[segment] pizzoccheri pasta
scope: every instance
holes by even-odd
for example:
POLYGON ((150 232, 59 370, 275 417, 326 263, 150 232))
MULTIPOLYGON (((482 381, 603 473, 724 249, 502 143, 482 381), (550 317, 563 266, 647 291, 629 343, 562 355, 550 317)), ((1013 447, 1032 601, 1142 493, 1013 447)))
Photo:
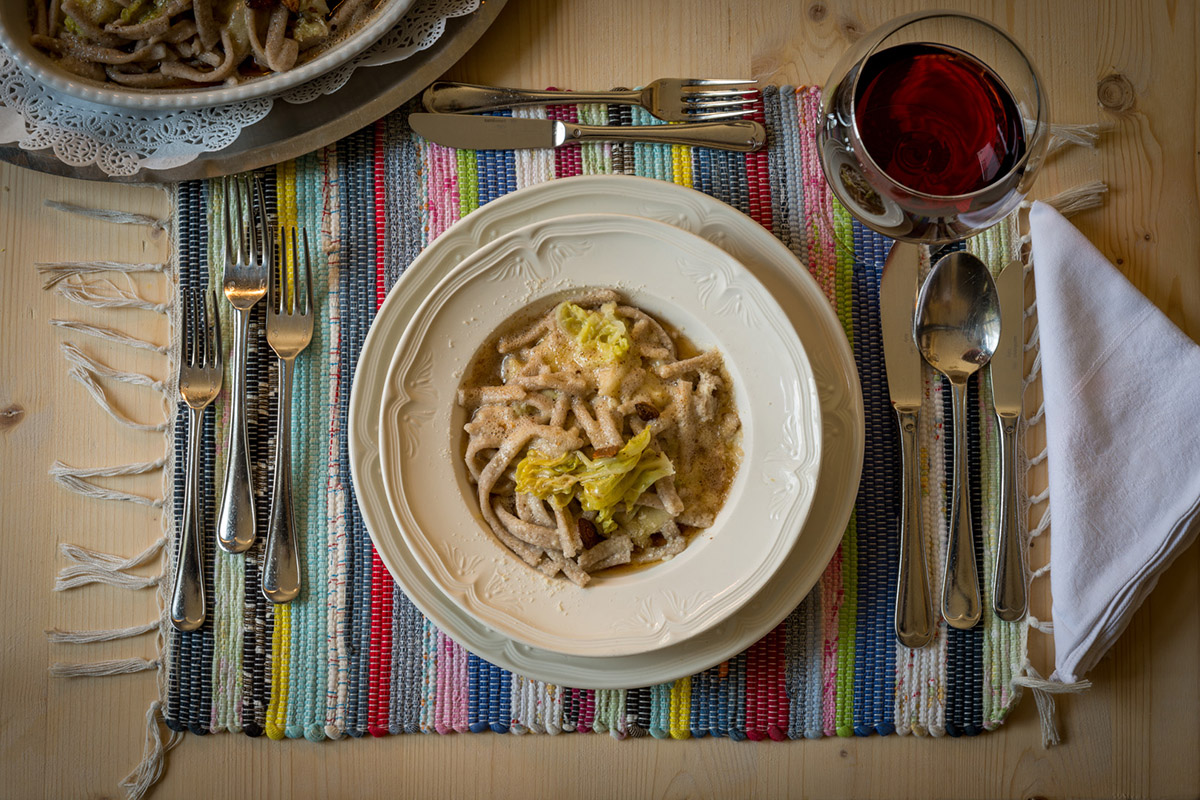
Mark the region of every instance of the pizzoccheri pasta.
POLYGON ((151 0, 29 0, 32 43, 53 57, 64 69, 83 77, 147 90, 235 84, 254 77, 289 70, 357 26, 376 5, 387 0, 151 0))
POLYGON ((584 587, 594 573, 624 564, 641 565, 668 559, 682 552, 695 532, 711 526, 726 497, 741 458, 740 421, 721 354, 716 349, 696 354, 690 343, 608 288, 583 291, 516 317, 477 351, 458 391, 458 403, 469 414, 463 456, 484 520, 497 539, 525 562, 551 577, 561 575, 584 587))

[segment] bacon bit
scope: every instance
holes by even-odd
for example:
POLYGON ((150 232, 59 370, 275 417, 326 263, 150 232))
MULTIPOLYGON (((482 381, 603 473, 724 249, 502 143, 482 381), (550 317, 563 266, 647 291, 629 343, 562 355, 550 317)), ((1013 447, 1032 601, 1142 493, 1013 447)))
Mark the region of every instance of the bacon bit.
POLYGON ((644 402, 639 402, 635 404, 635 410, 637 414, 642 421, 647 422, 657 419, 660 415, 659 411, 653 406, 644 402))
POLYGON ((613 445, 607 447, 594 449, 593 455, 597 458, 611 457, 616 455, 620 451, 621 447, 620 445, 613 445))
POLYGON ((577 521, 577 528, 582 543, 585 550, 591 548, 600 542, 600 537, 594 525, 590 520, 581 517, 577 521))
MULTIPOLYGON (((258 10, 264 10, 272 8, 277 4, 277 0, 245 0, 247 7, 258 10)), ((295 2, 298 8, 298 0, 291 0, 291 2, 295 2)))

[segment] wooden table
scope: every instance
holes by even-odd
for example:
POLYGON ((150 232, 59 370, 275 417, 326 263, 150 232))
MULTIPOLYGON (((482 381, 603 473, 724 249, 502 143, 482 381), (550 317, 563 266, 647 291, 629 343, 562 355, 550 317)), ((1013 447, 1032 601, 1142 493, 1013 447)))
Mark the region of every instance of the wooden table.
MULTIPOLYGON (((910 736, 781 743, 614 741, 606 736, 411 735, 367 741, 277 743, 235 735, 189 737, 171 755, 156 797, 482 797, 529 796, 780 797, 1197 797, 1200 791, 1200 547, 1191 547, 1168 571, 1113 651, 1092 673, 1093 689, 1058 702, 1065 745, 1043 751, 1033 699, 1027 696, 1003 729, 976 738, 930 742, 910 736)), ((158 189, 87 183, 41 175, 0 165, 0 510, 6 547, 0 591, 7 617, 0 667, 0 797, 116 797, 118 780, 140 759, 147 706, 156 693, 151 673, 100 679, 54 679, 46 671, 51 662, 154 655, 149 637, 102 645, 48 644, 43 629, 104 628, 152 617, 153 594, 102 587, 54 594, 59 542, 74 542, 105 552, 135 553, 160 535, 160 510, 86 499, 59 489, 46 474, 55 459, 82 466, 157 459, 162 438, 114 425, 68 374, 50 317, 81 317, 81 311, 41 288, 32 262, 88 258, 157 262, 167 257, 167 238, 45 209, 45 199, 165 216, 168 197, 158 189)), ((1076 217, 1077 226, 1154 302, 1193 338, 1200 340, 1200 227, 1197 223, 1200 17, 1194 2, 941 2, 995 20, 1027 46, 1047 83, 1057 121, 1109 125, 1099 147, 1064 152, 1038 180, 1041 197, 1095 179, 1110 187, 1104 206, 1076 217)), ((496 24, 449 76, 464 80, 531 87, 633 85, 666 75, 752 76, 776 84, 821 83, 848 42, 886 19, 922 4, 816 0, 510 0, 496 24)), ((134 420, 159 420, 161 402, 143 389, 112 388, 111 401, 134 420)), ((164 357, 123 348, 106 355, 114 367, 166 377, 164 357)), ((166 322, 152 312, 132 311, 122 318, 138 335, 165 342, 166 322)), ((158 475, 127 480, 121 487, 157 497, 158 475)), ((1047 637, 1031 634, 1034 664, 1048 664, 1047 637)), ((166 298, 162 279, 141 280, 145 294, 166 298)), ((1037 582, 1035 608, 1047 608, 1044 580, 1037 582)))

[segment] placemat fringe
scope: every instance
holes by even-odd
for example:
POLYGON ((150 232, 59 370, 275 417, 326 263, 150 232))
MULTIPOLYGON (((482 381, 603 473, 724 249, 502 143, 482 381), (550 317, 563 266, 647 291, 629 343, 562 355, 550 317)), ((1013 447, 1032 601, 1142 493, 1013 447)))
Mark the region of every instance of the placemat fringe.
POLYGON ((1058 730, 1055 695, 1079 693, 1091 688, 1091 682, 1087 680, 1070 683, 1055 682, 1043 679, 1027 659, 1023 665, 1024 674, 1014 679, 1014 684, 1032 689, 1039 715, 1042 743, 1044 748, 1060 744, 1062 740, 1058 730))
POLYGON ((49 289, 63 281, 72 278, 80 278, 84 276, 112 272, 126 274, 155 272, 164 274, 168 269, 168 263, 137 263, 97 260, 84 261, 36 262, 34 266, 40 274, 44 275, 43 289, 49 289))
POLYGON ((55 591, 62 591, 93 583, 99 583, 133 589, 147 588, 156 585, 161 579, 161 575, 146 577, 131 575, 126 571, 142 565, 161 553, 166 543, 165 537, 157 540, 142 552, 129 558, 94 551, 68 543, 60 544, 60 552, 65 558, 73 563, 61 570, 55 582, 55 591))
POLYGON ((1072 124, 1068 123, 1052 123, 1049 127, 1049 142, 1047 150, 1047 155, 1053 154, 1066 147, 1073 145, 1089 147, 1094 147, 1101 134, 1111 128, 1111 124, 1103 123, 1072 124))
POLYGON ((55 628, 44 631, 48 640, 53 643, 60 643, 79 644, 112 641, 135 637, 159 630, 162 621, 157 619, 152 622, 120 629, 77 631, 66 631, 55 628))
POLYGON ((170 308, 169 303, 158 303, 144 297, 134 289, 123 289, 108 279, 88 283, 81 280, 81 275, 54 283, 54 287, 58 294, 69 301, 87 307, 101 309, 108 308, 146 310, 166 315, 170 308))
POLYGON ((160 662, 155 659, 133 657, 129 658, 77 663, 56 662, 50 666, 50 673, 56 677, 102 677, 129 674, 146 671, 157 670, 160 666, 160 662))
POLYGON ((49 320, 49 325, 80 333, 113 343, 125 345, 132 348, 146 350, 165 355, 169 353, 169 347, 136 337, 110 327, 70 320, 53 318, 49 320))
POLYGON ((135 475, 163 469, 167 461, 167 456, 153 461, 97 468, 80 468, 72 467, 58 460, 54 463, 49 473, 60 486, 72 492, 97 499, 131 502, 156 508, 163 507, 163 500, 159 498, 150 498, 139 495, 99 486, 86 479, 98 477, 113 477, 135 475))
POLYGON ((160 727, 163 719, 161 701, 155 700, 150 704, 146 717, 146 729, 142 759, 130 774, 123 779, 119 785, 126 793, 127 800, 140 800, 154 783, 160 778, 165 762, 166 753, 181 741, 184 734, 170 730, 164 743, 160 727))
POLYGON ((64 212, 95 219, 116 224, 128 224, 143 225, 165 231, 170 222, 170 218, 160 219, 141 214, 111 209, 97 209, 55 200, 48 199, 43 202, 47 207, 64 212))

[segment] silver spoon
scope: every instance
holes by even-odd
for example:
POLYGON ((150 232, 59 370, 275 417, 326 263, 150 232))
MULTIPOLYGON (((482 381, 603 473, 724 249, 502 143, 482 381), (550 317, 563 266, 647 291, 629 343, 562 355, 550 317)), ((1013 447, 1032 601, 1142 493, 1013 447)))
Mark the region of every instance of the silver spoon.
POLYGON ((967 471, 966 393, 968 378, 990 360, 998 344, 1000 328, 1000 312, 997 291, 992 277, 984 264, 970 253, 958 252, 944 257, 935 264, 920 291, 913 335, 927 362, 950 380, 952 394, 953 452, 950 533, 942 592, 942 613, 950 626, 968 630, 979 621, 981 614, 979 583, 974 551, 969 493, 966 485, 967 471))

